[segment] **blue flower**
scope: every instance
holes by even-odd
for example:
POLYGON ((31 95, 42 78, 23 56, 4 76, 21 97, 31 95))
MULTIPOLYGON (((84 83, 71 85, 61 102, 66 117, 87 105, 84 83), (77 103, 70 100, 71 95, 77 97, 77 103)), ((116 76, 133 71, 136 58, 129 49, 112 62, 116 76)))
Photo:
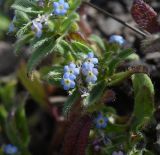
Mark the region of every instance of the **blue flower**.
POLYGON ((94 67, 95 64, 98 64, 98 59, 93 56, 95 55, 91 52, 90 52, 85 59, 85 61, 82 65, 82 74, 86 76, 86 82, 91 83, 95 83, 97 80, 98 70, 95 68, 94 67))
POLYGON ((39 38, 41 37, 42 33, 42 27, 43 29, 42 23, 38 22, 35 20, 32 21, 33 26, 32 24, 32 30, 36 32, 36 37, 39 38))
POLYGON ((93 56, 95 55, 91 52, 89 53, 88 54, 85 60, 86 61, 82 64, 82 68, 86 68, 87 69, 89 67, 94 67, 95 64, 98 64, 98 59, 93 56))
POLYGON ((109 42, 112 43, 116 43, 120 45, 124 45, 126 41, 125 40, 122 36, 118 35, 113 35, 109 38, 109 42))
POLYGON ((99 113, 97 118, 95 120, 96 128, 100 129, 101 128, 105 128, 107 126, 108 118, 104 116, 100 113, 99 113))
POLYGON ((86 68, 82 68, 82 74, 86 76, 86 82, 89 83, 95 83, 97 80, 98 70, 97 69, 90 66, 91 67, 86 68))
POLYGON ((64 69, 64 73, 65 77, 67 74, 68 76, 71 80, 75 80, 77 76, 79 73, 79 67, 78 69, 74 63, 70 63, 70 64, 65 66, 64 69))
POLYGON ((13 155, 17 153, 18 152, 18 148, 15 146, 11 144, 7 144, 4 148, 3 150, 5 154, 6 153, 8 155, 13 155))
POLYGON ((121 151, 119 151, 117 152, 115 151, 111 154, 114 155, 123 155, 125 154, 121 151))
POLYGON ((15 27, 14 22, 16 20, 16 16, 14 16, 12 22, 10 23, 8 32, 11 33, 15 31, 15 27))
POLYGON ((9 28, 8 32, 10 33, 14 32, 15 28, 14 24, 13 23, 12 21, 10 25, 9 24, 9 28))
POLYGON ((68 9, 69 9, 69 4, 63 0, 59 0, 59 2, 54 2, 53 4, 54 10, 54 14, 57 15, 65 15, 66 14, 68 9))
POLYGON ((61 81, 62 86, 63 84, 64 90, 69 90, 70 88, 74 88, 75 86, 75 82, 71 79, 70 79, 69 75, 65 74, 67 75, 64 75, 62 80, 61 81))

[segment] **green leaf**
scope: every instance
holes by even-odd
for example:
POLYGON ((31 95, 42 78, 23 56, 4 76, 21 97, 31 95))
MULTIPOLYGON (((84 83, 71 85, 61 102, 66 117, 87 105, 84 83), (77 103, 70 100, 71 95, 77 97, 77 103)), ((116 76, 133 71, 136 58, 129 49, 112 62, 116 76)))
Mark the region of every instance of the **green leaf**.
POLYGON ((113 73, 113 71, 114 73, 119 64, 128 58, 128 55, 129 57, 132 53, 133 55, 133 50, 131 49, 124 49, 124 50, 120 52, 113 57, 108 64, 108 66, 110 74, 111 76, 113 73))
MULTIPOLYGON (((4 15, 0 13, 0 21, 4 21, 2 22, 0 22, 0 35, 1 35, 2 32, 6 32, 8 29, 9 24, 10 22, 8 18, 4 15)), ((0 36, 0 37, 1 37, 2 36, 0 36)))
POLYGON ((106 82, 104 81, 102 81, 100 82, 94 86, 89 94, 83 101, 83 105, 86 107, 88 107, 98 102, 102 96, 106 87, 106 82))
POLYGON ((25 108, 25 104, 27 95, 25 94, 17 97, 19 101, 17 101, 21 104, 18 104, 15 116, 16 126, 16 127, 19 132, 19 134, 21 138, 22 143, 24 147, 28 147, 28 146, 30 139, 27 120, 26 117, 25 108))
POLYGON ((46 42, 39 47, 35 49, 35 50, 31 56, 28 62, 27 66, 27 70, 29 74, 32 72, 32 71, 41 60, 42 62, 42 58, 43 59, 48 55, 55 51, 56 47, 56 46, 58 43, 58 38, 56 42, 52 42, 52 40, 51 40, 48 42, 46 42))
POLYGON ((73 41, 71 44, 72 47, 78 59, 79 58, 83 58, 87 53, 88 55, 88 53, 93 51, 91 48, 86 45, 76 41, 73 41))
POLYGON ((107 86, 112 87, 110 86, 115 86, 123 82, 127 79, 131 77, 133 74, 138 73, 146 73, 146 68, 143 66, 136 66, 132 68, 130 68, 130 69, 126 71, 113 74, 112 76, 107 78, 106 80, 107 84, 107 86))
POLYGON ((8 117, 5 121, 5 131, 9 140, 11 141, 11 143, 21 148, 22 148, 21 138, 20 138, 17 130, 16 129, 16 125, 14 117, 12 116, 13 117, 8 117))
POLYGON ((38 11, 37 8, 36 3, 33 2, 29 0, 16 0, 14 4, 11 6, 13 9, 28 13, 33 14, 40 14, 44 12, 42 11, 38 11))
POLYGON ((7 117, 8 114, 4 106, 2 105, 0 105, 0 129, 3 125, 4 128, 5 121, 7 117))
POLYGON ((28 43, 33 36, 35 34, 32 33, 30 33, 23 36, 23 37, 18 40, 17 41, 15 44, 14 48, 14 52, 17 54, 20 54, 21 50, 22 47, 27 43, 28 43))
POLYGON ((40 47, 45 43, 49 41, 51 38, 43 37, 39 38, 36 38, 32 41, 31 45, 32 49, 36 49, 40 47))
POLYGON ((61 66, 52 66, 47 72, 45 71, 46 72, 42 74, 44 74, 42 78, 44 79, 42 80, 45 80, 50 84, 61 86, 60 85, 63 74, 63 67, 61 66))
POLYGON ((32 23, 33 22, 29 22, 26 24, 17 31, 16 35, 18 38, 22 38, 24 34, 28 31, 32 23))
POLYGON ((22 64, 18 72, 18 76, 20 80, 23 85, 29 92, 35 101, 41 105, 39 106, 46 107, 47 99, 46 93, 42 84, 39 80, 35 77, 33 81, 30 80, 27 76, 26 68, 25 64, 22 64))
POLYGON ((24 12, 20 11, 15 11, 16 21, 16 26, 18 21, 19 25, 20 24, 24 23, 22 24, 27 23, 31 20, 30 19, 29 16, 24 12))
POLYGON ((106 133, 122 133, 127 131, 127 125, 115 124, 108 123, 107 128, 105 130, 106 133))
POLYGON ((134 119, 132 124, 132 128, 135 129, 139 127, 143 127, 151 118, 153 114, 154 110, 154 87, 151 80, 148 76, 149 75, 143 74, 136 74, 132 76, 133 87, 134 91, 135 101, 134 110, 133 114, 135 118, 134 119))
POLYGON ((59 28, 61 28, 61 32, 64 33, 68 31, 73 23, 79 20, 79 17, 77 13, 74 13, 72 14, 67 17, 66 17, 62 23, 61 27, 59 28))
POLYGON ((78 92, 76 91, 74 91, 72 95, 68 97, 67 101, 64 103, 63 109, 63 113, 66 117, 67 115, 71 109, 74 104, 80 96, 78 92))
POLYGON ((71 12, 75 10, 80 6, 81 2, 81 0, 69 0, 70 10, 71 12))
POLYGON ((66 42, 68 41, 62 40, 60 43, 63 48, 64 52, 65 51, 63 55, 65 59, 66 63, 73 61, 75 60, 73 59, 79 59, 76 57, 78 57, 72 48, 70 44, 71 43, 66 42))
POLYGON ((104 42, 101 37, 100 37, 96 35, 91 35, 90 38, 90 40, 95 42, 95 44, 96 42, 98 46, 103 50, 107 49, 105 47, 105 46, 104 42))
POLYGON ((7 110, 8 112, 13 104, 13 100, 15 96, 15 91, 16 81, 14 80, 12 80, 9 82, 4 86, 0 86, 0 96, 1 100, 3 103, 3 104, 7 110))

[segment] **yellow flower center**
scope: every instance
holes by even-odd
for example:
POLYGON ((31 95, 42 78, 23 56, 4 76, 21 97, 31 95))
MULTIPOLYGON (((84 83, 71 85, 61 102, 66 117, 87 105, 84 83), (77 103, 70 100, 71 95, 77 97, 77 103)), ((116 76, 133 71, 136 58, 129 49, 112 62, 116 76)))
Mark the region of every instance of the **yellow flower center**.
POLYGON ((64 8, 63 4, 62 6, 61 4, 59 7, 60 10, 63 10, 64 8))
POLYGON ((65 80, 65 82, 68 86, 70 84, 70 80, 65 80))
POLYGON ((104 122, 103 118, 102 120, 101 118, 99 121, 99 124, 103 124, 104 122))
POLYGON ((93 75, 93 74, 90 70, 88 73, 88 76, 92 77, 93 75))
POLYGON ((89 64, 91 61, 91 59, 90 59, 87 60, 89 64))

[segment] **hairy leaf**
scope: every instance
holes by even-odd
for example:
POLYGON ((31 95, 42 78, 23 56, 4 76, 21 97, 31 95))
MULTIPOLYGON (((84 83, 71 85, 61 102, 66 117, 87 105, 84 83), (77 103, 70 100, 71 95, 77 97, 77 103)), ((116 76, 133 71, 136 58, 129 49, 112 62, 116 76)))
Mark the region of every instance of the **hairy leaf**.
POLYGON ((152 115, 154 111, 154 87, 152 83, 150 78, 145 74, 136 74, 132 76, 133 85, 134 91, 135 100, 134 111, 133 113, 135 118, 134 123, 132 125, 133 129, 137 128, 139 125, 139 127, 142 126, 151 119, 152 115))
POLYGON ((42 78, 48 82, 49 84, 58 85, 59 86, 61 82, 61 80, 63 76, 63 67, 61 66, 53 66, 49 69, 47 69, 49 70, 45 72, 42 78))
POLYGON ((100 82, 92 88, 92 89, 88 96, 84 99, 83 104, 85 107, 88 107, 94 104, 99 101, 103 94, 106 87, 106 85, 105 81, 102 81, 100 82))
POLYGON ((21 67, 18 72, 18 76, 21 82, 24 86, 29 92, 32 95, 33 99, 43 107, 45 107, 47 102, 46 92, 45 91, 43 86, 41 82, 37 79, 35 78, 32 82, 27 76, 26 67, 23 63, 21 66, 21 67))
POLYGON ((39 64, 42 60, 43 59, 48 55, 55 51, 57 43, 56 45, 56 42, 48 41, 50 42, 46 42, 39 47, 35 49, 35 50, 31 56, 29 60, 27 65, 27 69, 28 73, 31 73, 32 71, 36 66, 37 64, 38 66, 38 62, 39 64))
POLYGON ((17 41, 15 44, 14 51, 16 54, 20 54, 21 50, 22 47, 27 43, 28 43, 33 36, 33 33, 30 33, 23 36, 23 37, 18 40, 17 41))

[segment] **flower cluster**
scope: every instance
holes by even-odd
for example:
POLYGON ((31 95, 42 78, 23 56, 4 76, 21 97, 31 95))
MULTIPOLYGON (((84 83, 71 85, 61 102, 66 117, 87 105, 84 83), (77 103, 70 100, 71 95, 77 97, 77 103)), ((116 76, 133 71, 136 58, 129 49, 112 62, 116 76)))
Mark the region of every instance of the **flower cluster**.
POLYGON ((41 37, 42 33, 43 25, 47 25, 48 24, 48 20, 49 16, 47 15, 41 15, 43 16, 39 15, 38 14, 38 18, 36 18, 36 19, 32 21, 32 25, 31 29, 36 32, 36 37, 39 38, 41 37))
POLYGON ((17 153, 18 152, 18 148, 15 146, 11 144, 8 144, 4 146, 3 150, 5 154, 9 155, 13 155, 17 153))
POLYGON ((33 31, 37 32, 36 33, 36 37, 39 38, 41 37, 42 33, 42 27, 43 29, 42 23, 35 20, 33 20, 32 23, 32 27, 31 27, 33 31))
POLYGON ((107 126, 108 118, 104 116, 100 113, 99 112, 97 119, 96 117, 95 122, 96 128, 101 129, 101 128, 105 128, 107 126))
MULTIPOLYGON (((32 21, 32 25, 31 29, 36 32, 35 33, 35 34, 37 38, 40 38, 42 36, 43 24, 46 25, 48 24, 48 19, 50 15, 44 15, 40 16, 39 14, 38 18, 37 18, 32 21)), ((59 2, 53 2, 53 10, 54 8, 53 13, 56 15, 64 15, 66 14, 68 9, 69 9, 69 4, 63 0, 59 0, 59 2)), ((38 3, 39 6, 44 7, 44 2, 43 0, 39 0, 38 3)), ((53 15, 52 13, 51 16, 53 15)))
POLYGON ((89 83, 95 83, 97 80, 98 71, 95 67, 96 64, 98 64, 98 59, 94 57, 94 55, 91 51, 87 56, 84 63, 82 65, 82 73, 85 77, 86 75, 86 82, 89 83))
POLYGON ((122 36, 118 35, 113 35, 109 38, 109 42, 112 43, 116 43, 120 45, 124 45, 126 41, 125 40, 122 36))
POLYGON ((69 90, 70 88, 74 88, 75 86, 75 81, 77 77, 80 73, 81 70, 82 74, 83 76, 84 74, 86 82, 90 84, 90 83, 94 84, 97 80, 98 71, 96 67, 95 69, 95 65, 98 64, 98 59, 94 57, 94 55, 91 51, 86 57, 83 63, 82 64, 81 68, 77 68, 75 64, 74 63, 70 63, 70 64, 64 67, 64 73, 63 78, 61 82, 61 83, 63 86, 65 90, 69 90))
POLYGON ((61 82, 61 83, 64 87, 64 90, 69 90, 70 88, 74 88, 75 86, 75 81, 74 81, 79 73, 79 67, 78 69, 74 63, 70 63, 70 64, 65 66, 64 69, 64 73, 63 78, 61 82))
POLYGON ((53 3, 54 13, 56 15, 65 15, 66 14, 68 9, 69 9, 69 4, 63 0, 59 0, 59 2, 55 2, 53 3))

